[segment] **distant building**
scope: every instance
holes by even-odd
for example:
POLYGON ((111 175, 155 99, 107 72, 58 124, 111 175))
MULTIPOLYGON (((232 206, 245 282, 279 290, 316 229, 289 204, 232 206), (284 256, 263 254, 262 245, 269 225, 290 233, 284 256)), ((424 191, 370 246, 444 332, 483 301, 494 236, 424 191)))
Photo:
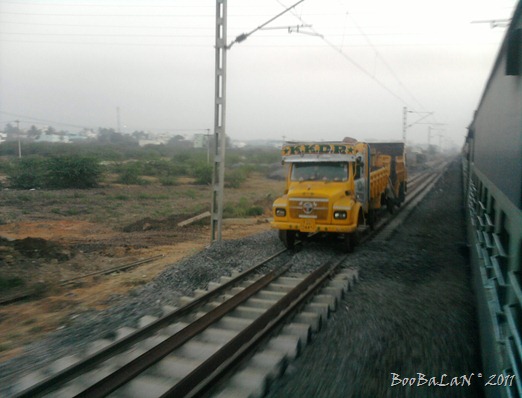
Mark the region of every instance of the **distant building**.
POLYGON ((42 134, 36 138, 35 137, 34 142, 41 143, 39 142, 58 143, 69 143, 69 136, 65 135, 51 134, 42 134))
POLYGON ((138 142, 139 146, 142 147, 148 145, 160 145, 165 143, 164 141, 158 138, 159 139, 140 139, 138 142))
POLYGON ((193 147, 196 148, 207 148, 209 144, 209 135, 207 134, 194 134, 193 141, 193 147))

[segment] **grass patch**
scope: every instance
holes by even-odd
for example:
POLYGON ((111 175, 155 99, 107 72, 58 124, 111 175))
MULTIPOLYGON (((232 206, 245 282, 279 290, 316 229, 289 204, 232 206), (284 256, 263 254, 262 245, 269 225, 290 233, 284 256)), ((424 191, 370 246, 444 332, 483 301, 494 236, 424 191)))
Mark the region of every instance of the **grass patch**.
POLYGON ((16 277, 7 278, 0 276, 0 291, 4 291, 20 287, 25 286, 25 282, 20 278, 16 277))
POLYGON ((44 331, 44 327, 39 325, 35 326, 29 329, 29 333, 40 333, 44 331))
POLYGON ((130 200, 130 197, 126 195, 122 194, 117 194, 119 195, 112 196, 111 199, 117 200, 126 201, 130 200))
POLYGON ((182 192, 183 196, 187 197, 191 199, 196 199, 198 195, 199 194, 195 191, 191 189, 188 189, 182 192))
POLYGON ((141 193, 138 195, 138 199, 143 200, 163 200, 170 199, 170 197, 168 195, 164 194, 153 194, 141 193))
POLYGON ((2 352, 10 350, 12 347, 12 345, 8 343, 0 343, 0 352, 2 352))
POLYGON ((130 287, 134 287, 143 285, 147 283, 147 281, 143 279, 132 279, 127 281, 126 282, 125 280, 124 285, 130 287))
POLYGON ((261 215, 263 214, 263 208, 254 204, 245 198, 243 196, 239 201, 234 203, 230 202, 225 205, 223 211, 223 218, 232 218, 251 217, 261 215))

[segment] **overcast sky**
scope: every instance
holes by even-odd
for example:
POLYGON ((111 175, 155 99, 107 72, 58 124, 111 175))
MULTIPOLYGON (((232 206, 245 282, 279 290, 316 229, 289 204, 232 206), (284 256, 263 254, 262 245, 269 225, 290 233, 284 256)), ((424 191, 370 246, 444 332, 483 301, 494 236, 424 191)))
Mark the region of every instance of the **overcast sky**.
MULTIPOLYGON (((398 140, 402 139, 403 107, 409 108, 407 142, 427 143, 429 129, 443 136, 442 141, 461 145, 481 96, 506 30, 485 21, 510 19, 517 3, 513 0, 395 0, 307 0, 267 26, 275 29, 260 30, 228 51, 227 134, 234 139, 341 140, 345 135, 361 139, 398 140), (296 25, 311 25, 295 33, 296 25)), ((75 132, 83 128, 117 128, 118 107, 122 130, 127 133, 140 130, 190 135, 197 132, 213 131, 214 112, 215 2, 210 0, 134 0, 122 1, 0 0, 0 128, 19 119, 21 128, 49 126, 75 132)), ((298 0, 228 0, 228 43, 243 32, 250 32, 298 0)))

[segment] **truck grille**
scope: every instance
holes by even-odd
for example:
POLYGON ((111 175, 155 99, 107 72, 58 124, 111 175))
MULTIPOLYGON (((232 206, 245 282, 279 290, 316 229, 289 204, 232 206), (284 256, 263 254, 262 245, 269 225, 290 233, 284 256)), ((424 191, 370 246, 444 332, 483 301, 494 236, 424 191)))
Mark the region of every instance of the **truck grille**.
POLYGON ((312 218, 316 220, 327 220, 328 216, 328 198, 289 198, 290 216, 292 219, 303 218, 312 218))

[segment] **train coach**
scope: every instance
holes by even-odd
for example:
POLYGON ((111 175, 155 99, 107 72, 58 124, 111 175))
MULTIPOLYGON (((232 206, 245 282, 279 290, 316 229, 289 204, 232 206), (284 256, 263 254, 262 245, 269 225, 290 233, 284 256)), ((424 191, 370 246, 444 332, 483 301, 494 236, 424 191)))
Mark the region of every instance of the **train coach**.
POLYGON ((463 151, 463 163, 466 219, 474 288, 478 307, 483 365, 485 374, 495 376, 495 385, 490 385, 485 391, 488 397, 515 397, 522 396, 522 192, 522 7, 520 2, 516 9, 469 129, 463 151), (514 380, 513 387, 506 387, 501 380, 514 380))

